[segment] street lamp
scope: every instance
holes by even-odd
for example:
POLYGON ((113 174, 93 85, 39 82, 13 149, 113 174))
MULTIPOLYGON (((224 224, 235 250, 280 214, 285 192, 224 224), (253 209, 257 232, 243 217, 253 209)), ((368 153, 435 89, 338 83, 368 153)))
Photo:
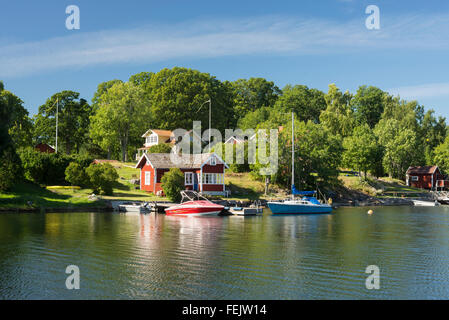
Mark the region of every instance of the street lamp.
POLYGON ((211 132, 211 99, 210 99, 206 101, 200 106, 200 107, 197 112, 199 112, 204 104, 209 103, 209 142, 208 140, 209 146, 209 153, 210 151, 211 132))

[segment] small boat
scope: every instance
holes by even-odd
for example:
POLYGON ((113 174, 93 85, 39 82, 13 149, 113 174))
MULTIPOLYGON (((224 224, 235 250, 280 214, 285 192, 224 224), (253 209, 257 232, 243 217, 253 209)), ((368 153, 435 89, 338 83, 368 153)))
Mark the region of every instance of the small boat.
POLYGON ((295 175, 294 166, 294 114, 292 110, 292 167, 291 188, 292 193, 291 198, 283 201, 271 201, 267 203, 269 207, 273 214, 297 214, 320 213, 332 213, 332 206, 328 204, 319 202, 316 196, 317 191, 300 191, 295 188, 294 179, 295 175), (299 198, 295 198, 295 196, 303 196, 299 198))
POLYGON ((182 198, 181 203, 170 207, 165 209, 166 215, 175 215, 194 216, 213 215, 217 215, 223 211, 224 206, 213 203, 203 196, 194 191, 181 191, 182 198))
POLYGON ((263 209, 262 208, 250 207, 244 207, 246 208, 238 207, 232 207, 228 210, 234 215, 246 216, 250 216, 259 215, 263 213, 263 209))
POLYGON ((416 200, 412 200, 415 206, 439 206, 440 204, 439 202, 435 200, 436 201, 430 201, 416 200))
POLYGON ((118 206, 118 210, 122 212, 133 213, 147 213, 151 211, 151 205, 148 203, 123 203, 119 205, 118 206))

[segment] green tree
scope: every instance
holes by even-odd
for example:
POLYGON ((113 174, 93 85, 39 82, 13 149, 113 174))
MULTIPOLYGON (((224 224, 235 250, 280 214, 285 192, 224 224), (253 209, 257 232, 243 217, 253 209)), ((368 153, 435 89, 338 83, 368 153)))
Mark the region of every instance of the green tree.
MULTIPOLYGON (((231 95, 228 87, 214 77, 209 74, 190 69, 176 67, 172 69, 164 69, 153 75, 147 85, 147 89, 150 93, 151 107, 152 113, 158 116, 151 120, 154 128, 173 130, 177 128, 182 128, 187 129, 192 128, 193 121, 201 121, 203 129, 207 128, 209 123, 209 110, 206 104, 199 112, 199 108, 208 100, 211 99, 212 107, 212 127, 222 131, 226 128, 231 128, 235 125, 231 100, 231 95)), ((147 127, 149 122, 146 118, 147 127)))
POLYGON ((325 99, 327 107, 320 115, 320 121, 325 127, 329 129, 332 134, 344 137, 351 135, 354 127, 354 116, 351 104, 352 95, 348 92, 343 93, 337 88, 335 84, 330 84, 328 93, 325 95, 325 99))
POLYGON ((231 82, 226 82, 226 85, 230 87, 232 94, 234 113, 236 122, 241 118, 242 118, 249 113, 264 107, 273 107, 281 92, 281 91, 274 83, 263 78, 252 78, 248 79, 241 79, 231 82))
POLYGON ((118 82, 111 87, 100 98, 100 104, 94 116, 91 117, 90 136, 95 144, 96 143, 106 150, 113 148, 115 145, 119 145, 121 150, 121 161, 128 161, 128 148, 130 143, 142 142, 140 136, 146 131, 149 119, 151 119, 151 113, 148 105, 144 104, 142 100, 143 90, 139 87, 131 83, 122 83, 118 82))
POLYGON ((359 125, 368 124, 370 128, 374 128, 374 127, 379 121, 384 111, 384 95, 387 94, 377 87, 371 86, 368 87, 364 85, 359 87, 351 102, 353 107, 356 120, 359 125))
POLYGON ((425 161, 427 165, 432 165, 436 153, 434 152, 436 148, 444 142, 447 134, 446 118, 440 116, 438 119, 434 116, 434 110, 431 109, 426 112, 423 118, 422 125, 421 123, 422 142, 424 145, 424 149, 425 161))
POLYGON ((15 148, 23 147, 32 146, 32 137, 33 125, 28 113, 27 109, 23 105, 23 101, 18 97, 12 93, 6 90, 0 90, 0 100, 2 100, 5 115, 8 114, 8 123, 5 124, 8 130, 8 133, 11 138, 15 148))
POLYGON ((439 145, 435 148, 434 153, 433 164, 437 165, 445 174, 449 174, 449 136, 447 136, 444 141, 444 142, 439 145))
POLYGON ((34 135, 40 141, 55 145, 56 112, 59 105, 58 120, 58 146, 64 148, 67 154, 71 154, 73 151, 77 153, 82 145, 86 140, 89 126, 89 117, 91 114, 91 108, 85 99, 79 99, 79 93, 71 91, 64 91, 54 94, 51 98, 47 99, 46 103, 40 106, 38 113, 34 119, 35 126, 34 135))
POLYGON ((416 153, 418 143, 416 133, 410 129, 402 127, 397 119, 381 119, 374 130, 379 142, 384 150, 383 165, 390 177, 403 178, 408 167, 414 164, 414 153, 416 153))
POLYGON ((352 135, 345 138, 343 142, 343 146, 345 150, 343 154, 343 164, 360 172, 363 171, 366 179, 366 171, 375 171, 377 167, 376 159, 377 160, 382 158, 378 156, 382 151, 376 137, 368 124, 365 123, 364 125, 355 127, 352 135))
POLYGON ((164 174, 161 180, 162 185, 161 185, 164 192, 166 196, 170 199, 175 202, 179 202, 181 200, 181 196, 180 192, 184 189, 184 175, 179 168, 172 168, 164 174))
POLYGON ((294 86, 288 85, 282 89, 282 94, 276 102, 275 109, 278 113, 280 111, 287 112, 294 111, 297 119, 306 122, 310 120, 318 124, 321 112, 326 109, 325 95, 322 91, 315 89, 310 89, 306 86, 302 85, 296 85, 294 86))

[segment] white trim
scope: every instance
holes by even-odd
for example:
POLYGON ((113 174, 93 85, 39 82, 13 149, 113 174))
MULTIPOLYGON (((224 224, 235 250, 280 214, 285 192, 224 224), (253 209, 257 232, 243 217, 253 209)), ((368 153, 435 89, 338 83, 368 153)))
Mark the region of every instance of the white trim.
POLYGON ((185 182, 183 183, 186 185, 193 185, 194 183, 194 174, 195 173, 191 172, 188 171, 184 173, 185 182), (187 181, 187 176, 191 176, 190 177, 191 182, 189 184, 187 181))
POLYGON ((151 171, 145 171, 144 174, 144 185, 147 186, 151 185, 151 171))
POLYGON ((225 163, 221 157, 220 157, 215 153, 211 153, 209 157, 204 161, 200 168, 202 171, 203 166, 206 164, 208 164, 211 157, 214 156, 221 162, 224 166, 225 167, 229 169, 229 166, 225 163))
POLYGON ((154 172, 154 178, 153 191, 154 195, 156 193, 156 189, 157 177, 157 168, 154 168, 153 166, 154 172))
POLYGON ((411 177, 411 181, 414 182, 419 181, 419 176, 409 176, 411 177), (417 179, 414 179, 415 178, 417 179))

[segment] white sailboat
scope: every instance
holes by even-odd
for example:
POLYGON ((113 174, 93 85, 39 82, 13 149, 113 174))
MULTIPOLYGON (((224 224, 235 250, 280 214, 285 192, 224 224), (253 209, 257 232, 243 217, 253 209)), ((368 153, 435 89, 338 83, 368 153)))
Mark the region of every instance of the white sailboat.
POLYGON ((294 114, 292 110, 292 176, 291 185, 292 193, 291 198, 283 201, 271 201, 267 203, 269 207, 273 214, 297 214, 320 213, 328 213, 332 212, 332 207, 328 204, 324 204, 320 203, 316 197, 316 191, 300 191, 295 188, 294 179, 294 114))

